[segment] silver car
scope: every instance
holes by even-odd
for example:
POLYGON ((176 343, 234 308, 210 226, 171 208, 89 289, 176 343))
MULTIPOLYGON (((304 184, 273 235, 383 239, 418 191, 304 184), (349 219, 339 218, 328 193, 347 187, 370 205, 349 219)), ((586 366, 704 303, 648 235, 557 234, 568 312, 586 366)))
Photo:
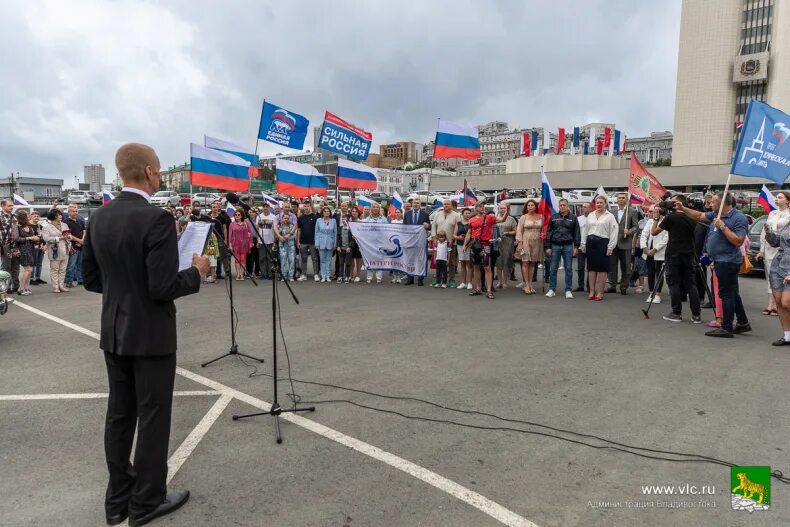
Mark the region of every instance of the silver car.
POLYGON ((181 199, 179 194, 173 191, 157 191, 151 198, 151 204, 162 207, 165 207, 169 205, 176 207, 180 206, 181 199))

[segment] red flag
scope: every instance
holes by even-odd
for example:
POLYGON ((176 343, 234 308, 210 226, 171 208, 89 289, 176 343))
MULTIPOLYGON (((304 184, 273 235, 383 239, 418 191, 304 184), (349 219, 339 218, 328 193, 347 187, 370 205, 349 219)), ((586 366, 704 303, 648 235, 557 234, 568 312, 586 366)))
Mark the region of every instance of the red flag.
POLYGON ((522 152, 525 157, 530 157, 531 153, 531 138, 529 132, 524 132, 522 139, 522 152))
POLYGON ((602 155, 604 145, 603 141, 599 139, 598 141, 597 139, 597 155, 602 155))
POLYGON ((661 197, 666 193, 666 188, 639 162, 637 155, 632 153, 629 172, 629 195, 642 199, 642 207, 646 209, 650 206, 660 201, 661 197))
POLYGON ((563 128, 559 128, 558 133, 558 142, 556 152, 559 155, 564 147, 565 139, 565 129, 563 128))
POLYGON ((627 151, 627 137, 624 137, 624 140, 622 148, 620 153, 621 155, 625 155, 627 151))
POLYGON ((612 136, 612 132, 611 128, 606 127, 605 130, 604 141, 603 146, 608 149, 611 143, 612 136))

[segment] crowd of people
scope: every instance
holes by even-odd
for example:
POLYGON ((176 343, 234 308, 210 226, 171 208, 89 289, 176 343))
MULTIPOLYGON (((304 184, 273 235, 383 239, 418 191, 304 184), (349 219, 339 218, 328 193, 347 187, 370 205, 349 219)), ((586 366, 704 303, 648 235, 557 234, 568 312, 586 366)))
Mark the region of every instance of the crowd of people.
MULTIPOLYGON (((437 210, 426 209, 418 198, 410 200, 390 218, 376 201, 369 207, 358 207, 346 201, 333 210, 328 204, 293 201, 255 207, 242 202, 229 214, 217 200, 206 210, 198 203, 182 208, 169 208, 179 234, 193 221, 212 222, 213 228, 205 252, 212 268, 204 281, 211 283, 224 278, 243 280, 250 276, 273 280, 278 265, 280 280, 305 281, 350 283, 383 283, 385 271, 365 269, 361 251, 349 227, 352 222, 399 223, 424 226, 429 242, 426 269, 436 269, 431 287, 465 289, 470 296, 484 295, 490 299, 516 279, 516 261, 520 267, 521 282, 517 286, 526 296, 535 294, 541 268, 547 297, 557 296, 559 271, 564 271, 564 297, 570 299, 582 291, 590 301, 602 301, 607 293, 645 294, 647 303, 661 304, 664 286, 668 288, 671 311, 662 317, 669 322, 682 322, 683 303, 687 300, 692 323, 702 324, 702 308, 715 310, 706 335, 727 338, 752 330, 738 290, 738 275, 746 258, 748 221, 728 194, 719 219, 720 193, 705 196, 704 211, 690 208, 684 195, 673 196, 672 203, 649 207, 646 213, 629 205, 626 193, 618 194, 616 210, 603 195, 583 207, 578 217, 564 198, 546 226, 535 199, 527 200, 517 221, 512 215, 505 191, 494 211, 481 202, 462 208, 449 199, 437 210), (235 258, 226 256, 228 247, 235 258)), ((31 295, 30 285, 47 284, 40 275, 44 256, 49 259, 51 291, 62 294, 81 281, 80 254, 87 226, 74 205, 50 211, 43 225, 37 213, 11 215, 11 200, 3 200, 0 228, 4 267, 14 275, 13 291, 20 295, 31 295)), ((790 192, 777 196, 778 209, 769 215, 758 258, 765 258, 770 300, 763 314, 779 316, 784 332, 775 345, 790 345, 790 256, 784 257, 785 244, 790 244, 790 192)), ((428 277, 389 272, 390 283, 424 286, 428 277)))

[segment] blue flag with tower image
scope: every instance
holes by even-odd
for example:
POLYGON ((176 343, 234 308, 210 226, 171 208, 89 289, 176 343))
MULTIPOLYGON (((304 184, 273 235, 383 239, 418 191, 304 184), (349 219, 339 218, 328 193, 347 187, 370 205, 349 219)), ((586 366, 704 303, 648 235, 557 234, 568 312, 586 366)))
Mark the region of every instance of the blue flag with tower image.
POLYGON ((762 102, 752 99, 749 103, 730 171, 731 174, 768 179, 781 186, 790 174, 790 115, 762 102))

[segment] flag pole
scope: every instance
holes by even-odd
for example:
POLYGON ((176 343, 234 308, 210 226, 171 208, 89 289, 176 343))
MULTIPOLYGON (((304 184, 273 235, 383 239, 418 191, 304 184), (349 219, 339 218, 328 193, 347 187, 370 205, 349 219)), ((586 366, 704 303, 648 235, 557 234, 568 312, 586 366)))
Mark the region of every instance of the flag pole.
MULTIPOLYGON (((434 152, 432 156, 431 164, 430 168, 428 184, 428 190, 430 190, 430 185, 432 178, 434 165, 435 163, 435 159, 436 141, 434 141, 434 152)), ((437 133, 440 122, 440 119, 441 118, 437 117, 437 133)), ((426 197, 426 201, 427 203, 427 199, 426 197)))
MULTIPOLYGON (((259 138, 260 132, 260 117, 259 119, 259 131, 256 135, 256 141, 255 145, 254 154, 255 158, 257 158, 260 136, 259 138)), ((250 174, 248 189, 248 194, 252 195, 251 194, 251 184, 253 179, 250 174)), ((262 108, 261 112, 263 112, 263 108, 265 105, 265 97, 263 100, 262 108)), ((255 166, 254 170, 257 171, 259 170, 259 166, 255 166)), ((258 171, 258 175, 260 175, 259 173, 258 171)))
POLYGON ((728 176, 722 196, 720 205, 717 217, 717 219, 720 219, 721 217, 725 201, 726 200, 729 187, 731 180, 732 174, 728 174, 728 176))

